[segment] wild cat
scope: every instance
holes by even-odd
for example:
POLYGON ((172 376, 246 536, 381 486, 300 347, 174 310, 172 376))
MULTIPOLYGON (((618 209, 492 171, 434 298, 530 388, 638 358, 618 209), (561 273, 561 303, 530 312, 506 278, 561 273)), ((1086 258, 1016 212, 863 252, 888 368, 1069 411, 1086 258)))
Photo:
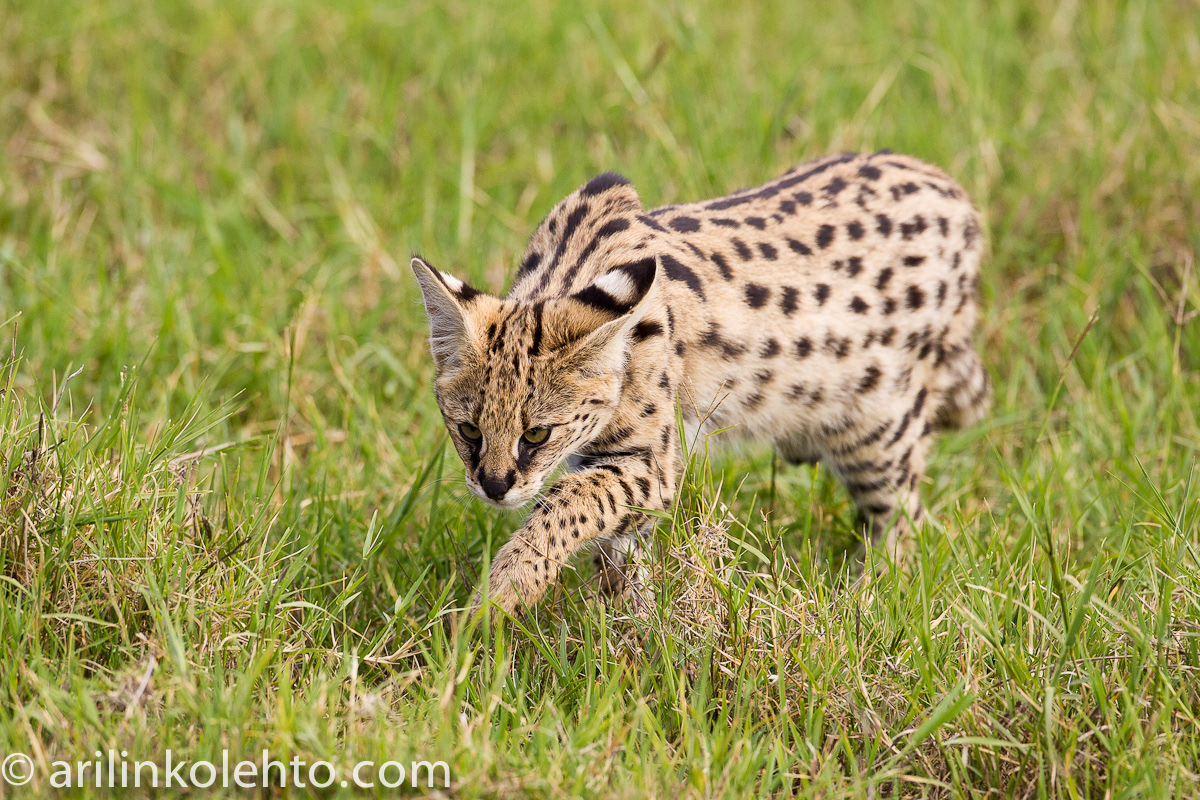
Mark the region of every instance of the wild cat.
POLYGON ((982 242, 980 220, 964 191, 942 171, 913 158, 882 151, 871 155, 837 155, 802 164, 770 183, 721 198, 646 211, 630 181, 612 172, 598 176, 561 201, 535 230, 510 291, 503 298, 491 297, 413 257, 430 324, 436 397, 474 494, 497 508, 514 509, 535 499, 552 470, 570 456, 569 469, 534 505, 527 520, 492 560, 486 598, 509 613, 537 602, 577 550, 594 541, 615 560, 627 551, 646 510, 669 510, 682 460, 674 410, 694 432, 730 428, 721 437, 765 440, 793 463, 824 463, 843 481, 858 510, 865 533, 895 554, 923 514, 918 490, 933 433, 979 420, 990 406, 991 382, 972 344, 982 242))

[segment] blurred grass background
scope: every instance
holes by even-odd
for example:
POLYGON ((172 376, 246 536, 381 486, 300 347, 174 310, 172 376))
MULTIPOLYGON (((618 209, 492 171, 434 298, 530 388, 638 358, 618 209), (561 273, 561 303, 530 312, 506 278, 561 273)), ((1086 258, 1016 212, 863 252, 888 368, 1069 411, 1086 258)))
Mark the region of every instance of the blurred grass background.
POLYGON ((44 793, 51 762, 114 747, 148 758, 168 747, 201 759, 226 747, 349 764, 363 758, 447 760, 459 796, 986 796, 1052 797, 1194 796, 1198 764, 1199 481, 1200 299, 1195 259, 1200 233, 1200 9, 1193 1, 1127 2, 612 3, 3 1, 0 6, 0 637, 0 751, 33 754, 44 793), (980 345, 998 388, 992 420, 940 442, 925 492, 937 523, 924 536, 917 575, 883 580, 869 595, 845 581, 837 557, 850 535, 852 510, 826 472, 777 468, 769 451, 725 455, 690 472, 675 521, 659 527, 659 556, 669 562, 702 526, 728 529, 739 543, 736 575, 713 571, 725 622, 694 636, 664 614, 643 625, 588 604, 579 578, 502 641, 449 637, 440 612, 464 602, 488 552, 521 522, 469 502, 432 397, 423 313, 406 261, 413 251, 489 290, 502 291, 534 226, 556 201, 592 175, 614 168, 631 178, 648 206, 702 198, 758 183, 825 152, 888 147, 938 163, 968 188, 987 221, 992 258, 984 266, 980 345))

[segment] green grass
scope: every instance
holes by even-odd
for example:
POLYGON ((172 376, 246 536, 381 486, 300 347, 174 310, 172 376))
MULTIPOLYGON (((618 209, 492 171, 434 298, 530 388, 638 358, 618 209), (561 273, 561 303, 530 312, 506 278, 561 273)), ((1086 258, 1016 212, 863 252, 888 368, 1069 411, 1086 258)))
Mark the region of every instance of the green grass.
POLYGON ((36 780, 0 796, 51 795, 51 764, 115 747, 138 759, 219 759, 220 750, 286 759, 447 761, 456 796, 743 797, 773 796, 1194 797, 1200 768, 1200 427, 1200 290, 1194 258, 1200 242, 1200 18, 1194 2, 758 3, 479 4, 458 2, 0 2, 0 692, 0 754, 29 753, 36 780), (412 250, 486 288, 502 290, 534 225, 557 199, 600 170, 623 171, 650 205, 700 198, 760 182, 824 152, 884 148, 912 153, 945 167, 973 194, 990 231, 979 342, 998 389, 990 421, 939 441, 925 489, 932 516, 912 576, 888 576, 865 590, 839 564, 854 518, 844 493, 824 470, 784 469, 765 450, 694 460, 675 515, 657 531, 651 567, 664 577, 651 619, 638 623, 594 604, 576 575, 520 629, 450 633, 444 611, 464 603, 494 548, 521 522, 470 501, 437 414, 418 292, 405 263, 412 250), (686 544, 707 526, 729 531, 732 554, 712 559, 686 544), (698 628, 681 610, 712 608, 718 624, 698 628))

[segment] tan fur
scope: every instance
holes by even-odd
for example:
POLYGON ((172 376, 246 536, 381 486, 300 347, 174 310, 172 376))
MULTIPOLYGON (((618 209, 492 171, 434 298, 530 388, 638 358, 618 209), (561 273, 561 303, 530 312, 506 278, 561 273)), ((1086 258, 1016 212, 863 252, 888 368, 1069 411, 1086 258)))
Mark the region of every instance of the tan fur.
POLYGON ((618 561, 643 516, 637 509, 669 509, 681 460, 674 415, 677 402, 692 435, 731 427, 720 437, 770 441, 792 462, 825 462, 845 481, 869 533, 895 552, 922 511, 918 491, 932 434, 940 427, 967 424, 987 413, 991 384, 972 346, 981 240, 979 219, 962 189, 944 173, 915 159, 883 152, 868 156, 834 156, 799 166, 773 182, 718 199, 645 211, 634 189, 620 175, 601 175, 562 201, 536 229, 513 287, 502 300, 482 294, 415 258, 412 263, 425 297, 438 369, 435 392, 475 494, 502 508, 531 501, 552 469, 570 455, 572 469, 539 498, 523 528, 497 553, 489 578, 489 597, 507 612, 536 603, 574 552, 593 539, 618 561), (532 448, 520 440, 524 430, 550 425, 548 441, 532 448), (462 432, 462 422, 477 426, 483 437, 472 443, 462 432))

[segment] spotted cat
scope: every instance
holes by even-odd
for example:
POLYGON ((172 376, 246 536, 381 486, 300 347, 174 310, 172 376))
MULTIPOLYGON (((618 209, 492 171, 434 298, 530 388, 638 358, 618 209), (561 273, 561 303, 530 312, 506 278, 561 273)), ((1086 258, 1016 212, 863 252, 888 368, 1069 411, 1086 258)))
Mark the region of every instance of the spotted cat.
POLYGON ((766 440, 792 463, 824 462, 846 484, 867 534, 895 553, 923 514, 918 490, 933 433, 979 420, 990 406, 991 382, 972 345, 982 241, 979 219, 964 191, 943 172, 916 159, 883 151, 870 155, 834 155, 796 167, 770 183, 720 198, 647 211, 629 181, 613 172, 598 176, 560 202, 534 232, 511 288, 503 298, 492 297, 414 257, 412 261, 430 322, 436 396, 474 495, 499 508, 513 509, 537 499, 523 527, 495 554, 488 582, 488 598, 508 613, 534 604, 554 582, 572 554, 591 541, 616 560, 627 548, 647 510, 669 509, 682 459, 674 413, 679 406, 689 437, 728 428, 720 437, 766 440), (566 459, 569 470, 539 497, 545 478, 566 459))

